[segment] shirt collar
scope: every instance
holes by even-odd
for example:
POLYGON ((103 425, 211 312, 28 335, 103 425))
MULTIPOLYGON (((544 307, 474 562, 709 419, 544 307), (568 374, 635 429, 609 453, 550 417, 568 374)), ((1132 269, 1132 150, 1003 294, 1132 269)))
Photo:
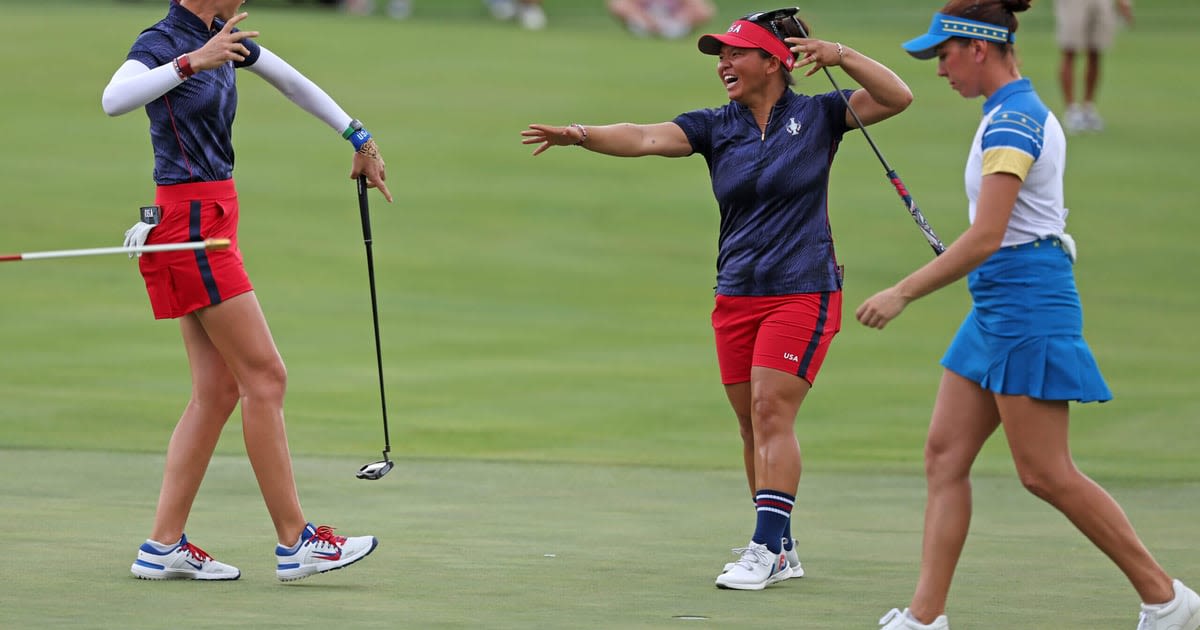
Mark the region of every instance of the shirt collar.
POLYGON ((204 34, 208 34, 223 27, 223 23, 219 20, 215 19, 212 29, 193 13, 179 4, 177 0, 172 0, 169 9, 167 19, 189 30, 204 34))
POLYGON ((983 105, 983 111, 987 112, 1012 95, 1022 92, 1033 91, 1033 87, 1029 78, 1022 78, 1013 81, 1005 85, 995 92, 987 99, 983 105))

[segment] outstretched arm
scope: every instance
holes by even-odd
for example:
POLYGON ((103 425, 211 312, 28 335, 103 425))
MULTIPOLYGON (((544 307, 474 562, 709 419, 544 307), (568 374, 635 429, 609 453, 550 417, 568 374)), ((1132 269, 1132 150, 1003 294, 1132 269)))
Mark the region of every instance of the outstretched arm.
POLYGON ((652 124, 621 123, 601 126, 588 126, 574 124, 563 127, 538 124, 530 124, 528 129, 521 132, 523 144, 535 144, 540 145, 532 151, 535 156, 554 146, 578 146, 595 152, 622 157, 637 157, 651 155, 667 157, 683 157, 694 153, 691 144, 683 130, 673 122, 652 124))
POLYGON ((350 179, 357 179, 359 175, 366 175, 368 188, 378 188, 388 202, 392 202, 392 197, 385 183, 386 177, 385 166, 377 146, 369 133, 350 127, 354 120, 322 89, 281 58, 260 45, 260 53, 256 62, 247 69, 264 79, 294 103, 320 120, 352 142, 356 149, 350 179))

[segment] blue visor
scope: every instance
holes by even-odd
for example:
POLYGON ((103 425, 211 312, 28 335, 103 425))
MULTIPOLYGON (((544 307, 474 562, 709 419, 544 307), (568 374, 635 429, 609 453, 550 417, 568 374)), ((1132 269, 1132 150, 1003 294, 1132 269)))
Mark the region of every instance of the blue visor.
POLYGON ((902 44, 903 49, 915 58, 922 59, 930 59, 936 56, 936 48, 947 40, 955 37, 984 40, 1001 43, 1012 43, 1016 40, 1007 28, 988 23, 935 13, 927 33, 902 44))

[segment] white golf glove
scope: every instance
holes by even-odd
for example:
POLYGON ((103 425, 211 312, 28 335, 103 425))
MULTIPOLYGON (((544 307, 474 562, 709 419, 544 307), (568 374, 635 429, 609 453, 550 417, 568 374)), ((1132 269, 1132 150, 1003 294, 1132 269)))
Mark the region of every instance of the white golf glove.
POLYGON ((1064 248, 1067 252, 1072 262, 1075 263, 1077 259, 1077 249, 1075 241, 1069 234, 1064 233, 1058 236, 1064 248))
MULTIPOLYGON (((128 248, 133 247, 139 248, 145 245, 148 235, 155 225, 139 221, 125 232, 124 247, 128 248)), ((135 254, 131 251, 128 257, 133 258, 135 254)), ((139 252, 135 255, 139 257, 143 254, 139 252)))

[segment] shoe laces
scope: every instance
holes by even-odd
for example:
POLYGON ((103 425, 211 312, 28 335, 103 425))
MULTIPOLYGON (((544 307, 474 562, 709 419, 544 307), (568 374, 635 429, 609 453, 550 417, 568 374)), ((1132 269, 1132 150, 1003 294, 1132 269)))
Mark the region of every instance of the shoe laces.
POLYGON ((1153 630, 1153 619, 1150 613, 1143 610, 1139 615, 1139 622, 1136 630, 1153 630))
POLYGON ((346 537, 334 535, 334 528, 324 525, 316 529, 315 533, 307 542, 311 544, 325 544, 336 547, 340 547, 347 541, 346 537))
POLYGON ((769 565, 773 563, 772 555, 765 545, 756 547, 751 547, 735 548, 731 551, 736 555, 740 556, 734 565, 740 565, 751 571, 756 564, 765 564, 769 565))
POLYGON ((200 562, 205 562, 213 559, 211 556, 200 548, 189 542, 182 545, 180 550, 188 554, 194 559, 200 562))

